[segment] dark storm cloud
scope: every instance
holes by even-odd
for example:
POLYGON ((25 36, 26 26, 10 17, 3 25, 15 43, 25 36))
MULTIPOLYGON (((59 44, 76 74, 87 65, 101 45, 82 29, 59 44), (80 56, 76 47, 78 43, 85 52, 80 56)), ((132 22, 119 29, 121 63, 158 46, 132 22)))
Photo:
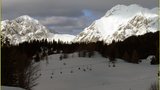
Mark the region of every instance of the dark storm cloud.
POLYGON ((78 32, 88 26, 92 21, 101 17, 102 16, 110 9, 114 6, 118 4, 130 5, 131 4, 138 4, 146 8, 153 8, 158 6, 158 0, 2 0, 2 19, 13 19, 22 15, 28 15, 39 20, 40 22, 46 26, 55 30, 58 31, 66 33, 70 33, 74 34, 78 32))
POLYGON ((79 16, 83 14, 82 11, 84 9, 88 9, 98 11, 105 12, 112 7, 118 4, 123 4, 127 5, 136 3, 137 4, 144 6, 142 7, 152 8, 158 6, 158 0, 4 0, 2 1, 2 5, 3 13, 2 11, 3 17, 4 18, 10 18, 17 17, 21 15, 26 14, 33 16, 67 16, 74 17, 79 16))
POLYGON ((85 21, 86 20, 82 20, 84 19, 80 17, 78 18, 67 17, 63 16, 64 17, 60 16, 51 16, 53 17, 49 17, 42 19, 39 20, 42 24, 47 25, 54 25, 58 26, 56 25, 61 26, 70 26, 68 25, 77 26, 78 25, 79 26, 83 26, 83 25, 85 21))
POLYGON ((83 29, 88 26, 91 22, 92 21, 90 17, 86 16, 74 17, 58 16, 51 16, 53 17, 48 17, 39 19, 40 22, 44 25, 48 26, 50 29, 51 30, 53 30, 57 32, 64 33, 74 34, 78 34, 79 31, 77 33, 77 30, 82 30, 83 29))

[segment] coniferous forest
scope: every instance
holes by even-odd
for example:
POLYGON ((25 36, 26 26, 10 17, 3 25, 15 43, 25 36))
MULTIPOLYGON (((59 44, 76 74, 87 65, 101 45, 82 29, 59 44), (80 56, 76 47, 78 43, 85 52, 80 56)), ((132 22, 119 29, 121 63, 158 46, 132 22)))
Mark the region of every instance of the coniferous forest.
POLYGON ((150 65, 159 64, 159 32, 155 32, 157 33, 148 33, 144 35, 140 36, 132 36, 128 38, 123 41, 116 42, 114 41, 110 44, 108 45, 101 41, 89 43, 75 43, 67 44, 60 41, 56 42, 57 41, 47 42, 47 40, 42 40, 40 41, 36 40, 28 42, 21 43, 17 45, 10 45, 6 38, 6 43, 2 43, 1 51, 2 53, 1 63, 2 73, 2 85, 9 86, 15 86, 24 88, 28 90, 38 84, 34 81, 40 76, 35 76, 34 78, 30 77, 39 70, 37 65, 33 65, 32 66, 33 62, 38 62, 41 60, 47 60, 47 56, 50 55, 55 54, 59 54, 60 52, 64 56, 59 58, 63 59, 61 58, 68 58, 66 54, 77 52, 79 53, 79 57, 90 57, 94 56, 95 51, 100 53, 103 57, 107 58, 111 61, 115 61, 117 57, 118 58, 125 60, 127 62, 131 63, 135 63, 137 64, 141 62, 140 60, 142 59, 146 59, 149 55, 153 55, 156 57, 153 57, 151 63, 150 61, 150 65), (27 70, 30 69, 30 71, 27 70))

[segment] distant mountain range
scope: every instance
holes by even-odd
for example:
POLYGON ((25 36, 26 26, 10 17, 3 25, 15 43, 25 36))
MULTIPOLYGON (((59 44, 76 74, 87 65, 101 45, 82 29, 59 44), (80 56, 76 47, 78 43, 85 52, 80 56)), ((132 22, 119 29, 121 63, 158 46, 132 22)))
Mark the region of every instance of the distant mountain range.
POLYGON ((90 26, 86 28, 80 33, 76 36, 65 34, 60 34, 52 33, 44 26, 37 20, 30 17, 31 16, 24 15, 17 18, 13 20, 5 20, 1 22, 1 32, 3 39, 8 38, 11 44, 16 44, 24 42, 24 41, 37 40, 47 39, 49 41, 55 40, 56 41, 61 40, 59 41, 68 42, 90 42, 103 41, 107 43, 108 44, 112 43, 113 39, 115 41, 122 41, 131 36, 136 35, 142 35, 149 32, 156 32, 158 29, 158 8, 148 9, 135 4, 127 6, 123 5, 118 5, 114 7, 106 13, 103 17, 99 19, 94 21, 90 26))

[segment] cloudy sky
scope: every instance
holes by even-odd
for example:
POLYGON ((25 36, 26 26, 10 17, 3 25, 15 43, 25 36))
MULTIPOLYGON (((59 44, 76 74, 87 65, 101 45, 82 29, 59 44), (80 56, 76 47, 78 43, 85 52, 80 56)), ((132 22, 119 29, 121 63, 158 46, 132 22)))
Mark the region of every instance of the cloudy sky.
POLYGON ((110 9, 114 6, 118 4, 130 5, 131 4, 138 4, 146 8, 153 8, 158 6, 158 0, 2 0, 2 19, 13 19, 22 15, 28 15, 39 20, 42 24, 48 27, 49 29, 54 30, 60 33, 76 34, 83 30, 83 29, 89 25, 95 20, 101 17, 110 9))

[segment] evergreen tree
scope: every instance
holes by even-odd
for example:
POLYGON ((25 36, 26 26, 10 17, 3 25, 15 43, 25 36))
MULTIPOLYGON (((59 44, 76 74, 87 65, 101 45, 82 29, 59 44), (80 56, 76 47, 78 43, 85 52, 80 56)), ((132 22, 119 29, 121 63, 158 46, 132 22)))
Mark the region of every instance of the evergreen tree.
POLYGON ((132 58, 131 62, 135 63, 139 63, 139 58, 138 54, 136 50, 134 50, 132 54, 131 60, 132 58))
POLYGON ((94 51, 89 51, 88 54, 89 59, 90 57, 94 56, 94 51))
POLYGON ((127 61, 130 62, 130 57, 127 51, 125 51, 123 57, 122 58, 127 61))

